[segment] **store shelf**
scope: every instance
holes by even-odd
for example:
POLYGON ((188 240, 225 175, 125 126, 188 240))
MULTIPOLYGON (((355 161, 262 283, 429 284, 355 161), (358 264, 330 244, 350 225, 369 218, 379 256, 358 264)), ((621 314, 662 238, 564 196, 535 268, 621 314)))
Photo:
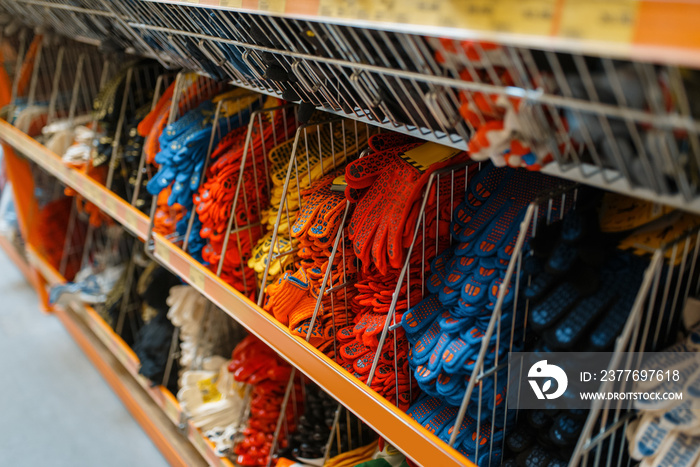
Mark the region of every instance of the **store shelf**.
POLYGON ((133 208, 125 201, 115 194, 105 189, 105 187, 85 174, 69 167, 64 164, 59 156, 52 152, 32 138, 23 133, 5 121, 0 120, 0 139, 12 146, 18 151, 42 167, 64 184, 74 189, 85 198, 94 204, 142 240, 146 238, 150 221, 146 215, 133 208))
MULTIPOLYGON (((178 438, 184 434, 208 465, 214 467, 234 467, 230 460, 216 456, 214 445, 202 434, 200 430, 187 420, 177 400, 169 390, 160 385, 154 386, 152 382, 138 373, 140 364, 138 358, 131 348, 117 335, 92 307, 77 303, 71 303, 70 307, 75 316, 79 317, 91 332, 121 365, 131 377, 140 387, 142 391, 149 395, 151 400, 170 421, 178 431, 178 438)), ((42 257, 35 249, 28 247, 28 253, 29 263, 37 269, 51 286, 65 283, 65 279, 49 264, 42 257)), ((64 319, 71 319, 64 311, 64 319)))
POLYGON ((507 44, 563 51, 572 51, 688 65, 700 65, 700 34, 695 23, 700 14, 700 3, 687 1, 645 0, 515 0, 408 1, 388 0, 373 2, 344 0, 148 0, 153 2, 227 10, 378 29, 417 34, 423 34, 466 39, 484 39, 507 44))
MULTIPOLYGON (((405 454, 421 465, 464 465, 465 458, 437 437, 428 435, 420 425, 368 387, 350 375, 342 368, 307 342, 293 335, 270 315, 162 236, 155 234, 155 256, 161 264, 186 281, 276 351, 291 364, 296 367, 384 437, 387 441, 406 450, 405 454)), ((0 138, 75 189, 142 239, 146 236, 148 228, 148 218, 85 175, 63 165, 57 156, 38 143, 5 122, 0 122, 0 138)), ((37 268, 50 280, 61 280, 50 266, 37 264, 37 268)), ((32 262, 39 257, 35 254, 29 254, 32 262)))

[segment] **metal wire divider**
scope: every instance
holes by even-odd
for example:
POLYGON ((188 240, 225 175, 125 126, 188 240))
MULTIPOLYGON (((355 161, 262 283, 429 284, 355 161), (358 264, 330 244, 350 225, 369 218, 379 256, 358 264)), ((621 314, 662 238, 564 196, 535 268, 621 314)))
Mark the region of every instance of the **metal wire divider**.
MULTIPOLYGON (((285 105, 269 107, 252 112, 245 139, 236 186, 223 239, 219 262, 216 266, 216 275, 221 277, 232 234, 235 235, 235 246, 239 258, 245 258, 250 252, 244 252, 240 239, 241 232, 246 232, 249 244, 253 245, 256 238, 262 238, 268 229, 259 219, 264 209, 263 201, 272 198, 268 165, 270 151, 286 141, 298 126, 295 115, 296 106, 292 104, 285 105), (250 193, 244 187, 246 170, 252 169, 254 193, 250 193), (242 223, 237 214, 241 202, 244 213, 252 213, 248 217, 248 224, 242 223), (258 179, 258 166, 260 157, 264 166, 265 180, 258 179)), ((254 296, 258 291, 258 283, 249 284, 246 279, 245 262, 241 262, 239 269, 242 279, 243 293, 247 296, 254 296)))
MULTIPOLYGON (((136 171, 136 179, 134 185, 134 190, 130 202, 131 205, 141 210, 145 206, 141 206, 139 202, 142 188, 144 181, 149 181, 155 173, 155 167, 147 162, 147 156, 145 144, 144 144, 141 151, 138 167, 136 171)), ((176 75, 172 74, 161 74, 157 77, 153 91, 153 96, 150 109, 152 112, 155 108, 157 103, 161 96, 172 82, 176 75)))
MULTIPOLYGON (((64 243, 60 247, 61 252, 59 258, 58 264, 52 264, 63 278, 72 279, 81 266, 86 240, 86 222, 79 213, 75 202, 71 201, 70 213, 64 232, 52 232, 52 235, 57 235, 59 239, 61 235, 65 235, 64 243)), ((65 187, 54 177, 34 163, 30 161, 34 182, 35 192, 39 209, 50 209, 50 202, 59 202, 66 198, 64 191, 65 187)), ((45 245, 31 245, 36 248, 39 254, 44 255, 44 259, 50 262, 54 259, 46 255, 51 252, 44 251, 45 245)))
MULTIPOLYGON (((213 125, 210 134, 209 143, 199 181, 200 186, 207 179, 212 153, 216 148, 213 141, 221 141, 230 134, 239 139, 233 143, 233 151, 240 156, 240 168, 236 177, 220 181, 235 189, 229 206, 224 199, 217 200, 227 209, 224 218, 227 222, 222 230, 211 233, 222 240, 221 251, 215 253, 219 259, 208 266, 222 279, 238 287, 247 295, 253 295, 257 288, 255 281, 246 280, 247 259, 250 255, 249 248, 244 246, 241 236, 246 235, 251 246, 264 233, 265 227, 257 220, 269 195, 271 181, 259 178, 259 171, 256 164, 265 166, 263 172, 267 178, 268 153, 271 148, 286 140, 297 126, 292 113, 293 105, 276 106, 274 101, 263 106, 264 96, 256 94, 244 94, 234 98, 229 98, 218 101, 213 118, 214 123, 225 119, 225 125, 213 125), (225 260, 229 252, 230 241, 235 241, 233 248, 239 259, 246 259, 235 266, 242 280, 242 284, 233 284, 230 279, 231 270, 224 271, 225 260), (225 117, 222 110, 225 105, 250 102, 245 109, 239 105, 236 113, 225 117), (243 128, 246 136, 231 133, 234 128, 233 122, 243 123, 248 122, 243 128), (249 192, 243 185, 247 178, 252 178, 254 190, 249 192)), ((177 121, 171 112, 185 99, 193 99, 189 94, 184 93, 188 78, 194 82, 203 78, 192 75, 179 74, 177 79, 175 95, 180 97, 173 99, 169 120, 177 121)), ((188 251, 196 219, 199 214, 195 205, 188 214, 186 232, 182 235, 169 236, 173 242, 182 241, 183 250, 188 251)), ((152 235, 155 212, 155 198, 152 205, 149 239, 152 235)), ((140 167, 146 166, 143 153, 140 167)), ((210 89, 201 94, 211 94, 210 89)), ((213 83, 207 79, 204 83, 213 83)))
MULTIPOLYGON (((371 133, 371 129, 343 119, 332 118, 299 125, 294 138, 280 144, 271 150, 270 157, 273 168, 270 177, 277 190, 281 189, 278 209, 269 212, 275 216, 269 250, 266 260, 257 302, 261 305, 265 295, 265 286, 269 283, 270 269, 273 262, 281 260, 286 261, 293 259, 298 250, 298 240, 292 237, 292 228, 298 212, 303 209, 302 191, 308 188, 316 181, 344 166, 347 161, 357 158, 371 133)), ((345 224, 351 206, 346 201, 328 261, 305 339, 309 341, 320 310, 324 310, 321 315, 331 314, 335 328, 336 313, 341 316, 343 308, 347 319, 348 297, 347 287, 355 282, 346 269, 345 255, 346 239, 345 224), (341 284, 334 284, 330 278, 335 258, 339 251, 343 258, 338 274, 341 278, 341 284), (324 301, 330 295, 330 309, 324 309, 324 301)), ((284 429, 284 438, 288 439, 289 433, 286 416, 288 404, 291 398, 295 421, 298 420, 296 394, 294 390, 295 379, 299 379, 304 394, 305 378, 293 369, 288 383, 273 437, 269 466, 279 445, 280 437, 284 429)), ((324 460, 329 457, 333 439, 337 434, 342 406, 339 403, 324 451, 324 460)), ((359 424, 355 436, 346 412, 348 439, 361 440, 361 429, 359 424)), ((333 335, 333 348, 337 358, 337 339, 333 335)))
MULTIPOLYGON (((651 259, 628 319, 615 347, 615 353, 607 370, 636 368, 646 351, 661 351, 673 342, 677 332, 680 315, 689 296, 696 296, 700 290, 700 282, 696 269, 700 245, 700 229, 695 227, 652 252, 651 259)), ((623 453, 628 449, 625 433, 635 415, 630 401, 595 400, 592 405, 591 411, 576 446, 570 465, 589 465, 591 461, 596 465, 622 465, 624 461, 623 453), (603 449, 604 443, 608 444, 607 454, 603 449)), ((614 381, 601 382, 600 392, 608 392, 614 386, 614 381)), ((624 391, 628 382, 623 381, 619 390, 624 391)), ((633 461, 628 457, 627 466, 633 461)))
POLYGON ((348 159, 359 157, 361 148, 372 133, 372 129, 358 123, 338 118, 331 118, 299 125, 293 140, 289 140, 274 148, 270 157, 277 162, 278 169, 283 169, 271 174, 273 184, 281 187, 281 196, 274 223, 270 222, 273 227, 271 244, 262 278, 262 285, 257 298, 258 306, 262 305, 264 294, 264 286, 268 283, 271 263, 283 256, 293 255, 296 251, 294 246, 297 242, 292 238, 291 227, 296 218, 296 211, 301 210, 303 206, 301 191, 323 176, 343 166, 348 159))
MULTIPOLYGON (((143 112, 144 107, 152 102, 154 90, 158 77, 162 70, 158 65, 146 63, 140 63, 129 67, 126 71, 123 81, 119 83, 116 90, 109 89, 114 92, 115 109, 118 109, 116 125, 111 136, 111 149, 108 164, 108 170, 105 184, 106 188, 111 190, 114 181, 115 171, 119 170, 123 173, 128 173, 123 152, 124 141, 127 136, 126 131, 127 119, 132 120, 143 112)), ((125 197, 128 200, 132 198, 130 183, 124 183, 125 197)), ((111 119, 115 116, 113 112, 107 112, 106 118, 111 119)), ((105 126, 109 123, 110 127, 112 122, 104 122, 105 126)), ((91 159, 94 161, 94 151, 91 159)), ((106 130, 111 131, 112 127, 106 130)), ((95 121, 95 126, 99 122, 95 121)))
MULTIPOLYGON (((40 103, 40 113, 31 115, 31 121, 21 123, 26 131, 32 128, 32 134, 41 138, 42 130, 48 130, 46 136, 65 128, 69 128, 79 121, 86 121, 92 106, 92 100, 97 94, 98 90, 96 78, 105 72, 107 67, 94 48, 70 41, 49 41, 47 44, 39 34, 33 54, 18 52, 14 86, 15 93, 11 107, 16 109, 24 100, 29 108, 36 103, 40 103), (32 72, 26 93, 18 93, 17 80, 22 78, 23 69, 25 78, 27 73, 32 72), (43 124, 53 124, 51 130, 43 124)), ((86 233, 75 203, 71 209, 67 224, 66 235, 60 262, 57 266, 58 271, 63 277, 68 274, 69 265, 83 256, 83 246, 87 237, 92 238, 91 232, 86 233)), ((43 190, 49 189, 58 190, 53 198, 57 199, 62 196, 63 186, 37 168, 35 173, 47 175, 37 180, 36 186, 43 190)), ((20 49, 26 49, 27 34, 19 33, 20 49)))

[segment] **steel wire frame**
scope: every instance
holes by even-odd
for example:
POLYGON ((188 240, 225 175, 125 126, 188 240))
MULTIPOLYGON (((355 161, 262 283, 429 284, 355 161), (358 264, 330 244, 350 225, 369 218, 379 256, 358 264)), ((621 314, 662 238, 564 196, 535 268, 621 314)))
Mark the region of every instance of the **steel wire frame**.
MULTIPOLYGON (((623 179, 629 188, 645 187, 659 194, 672 194, 677 190, 686 201, 694 198, 700 179, 700 123, 695 117, 680 67, 585 56, 574 53, 559 54, 503 44, 501 56, 492 59, 478 40, 470 45, 482 55, 481 63, 468 59, 461 42, 400 33, 180 5, 138 1, 86 0, 78 7, 62 1, 21 0, 16 2, 3 1, 3 5, 31 24, 37 23, 38 8, 54 15, 71 13, 74 22, 108 21, 125 30, 124 38, 136 41, 134 47, 165 62, 206 73, 213 71, 241 86, 279 96, 290 86, 265 78, 264 67, 271 63, 288 70, 299 98, 332 112, 465 150, 474 128, 460 117, 458 109, 463 101, 473 105, 478 94, 519 99, 524 142, 539 143, 535 152, 550 154, 562 175, 585 180, 599 174, 608 184, 623 179), (641 105, 630 101, 625 89, 630 79, 641 87, 641 105), (563 112, 580 122, 579 141, 571 140, 563 112), (599 80, 608 81, 612 96, 600 97, 599 80), (514 84, 504 83, 498 69, 506 69, 514 84), (467 70, 475 81, 461 80, 460 70, 467 70), (630 167, 629 148, 636 157, 635 168, 630 167), (668 96, 673 95, 675 106, 669 107, 668 96), (266 36, 267 43, 261 45, 260 35, 266 36), (589 62, 597 59, 596 71, 589 62)), ((77 36, 78 26, 66 24, 71 33, 77 36)), ((511 99, 503 99, 505 107, 512 109, 511 99)))

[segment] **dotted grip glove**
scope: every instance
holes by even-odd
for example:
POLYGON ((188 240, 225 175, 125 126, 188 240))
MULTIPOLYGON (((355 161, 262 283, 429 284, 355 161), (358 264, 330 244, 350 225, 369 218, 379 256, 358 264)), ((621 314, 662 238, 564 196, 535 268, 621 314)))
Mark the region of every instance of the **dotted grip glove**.
POLYGON ((447 166, 468 160, 467 154, 463 153, 425 167, 417 167, 403 155, 407 152, 421 146, 420 142, 412 141, 405 137, 379 134, 370 138, 370 148, 379 150, 346 166, 347 197, 351 202, 357 199, 359 190, 363 190, 349 224, 349 236, 357 256, 362 262, 364 269, 374 262, 380 272, 386 273, 389 266, 400 269, 404 260, 403 237, 407 221, 415 211, 413 207, 423 191, 431 174, 437 170, 447 166))

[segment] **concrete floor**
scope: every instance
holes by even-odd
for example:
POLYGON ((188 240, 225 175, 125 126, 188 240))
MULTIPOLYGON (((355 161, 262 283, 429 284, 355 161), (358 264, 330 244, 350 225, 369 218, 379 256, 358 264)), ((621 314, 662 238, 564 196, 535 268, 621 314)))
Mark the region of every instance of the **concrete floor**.
POLYGON ((28 466, 75 467, 147 466, 155 467, 168 465, 164 459, 57 319, 40 312, 37 296, 21 274, 0 249, 0 392, 0 465, 18 467, 28 466))

